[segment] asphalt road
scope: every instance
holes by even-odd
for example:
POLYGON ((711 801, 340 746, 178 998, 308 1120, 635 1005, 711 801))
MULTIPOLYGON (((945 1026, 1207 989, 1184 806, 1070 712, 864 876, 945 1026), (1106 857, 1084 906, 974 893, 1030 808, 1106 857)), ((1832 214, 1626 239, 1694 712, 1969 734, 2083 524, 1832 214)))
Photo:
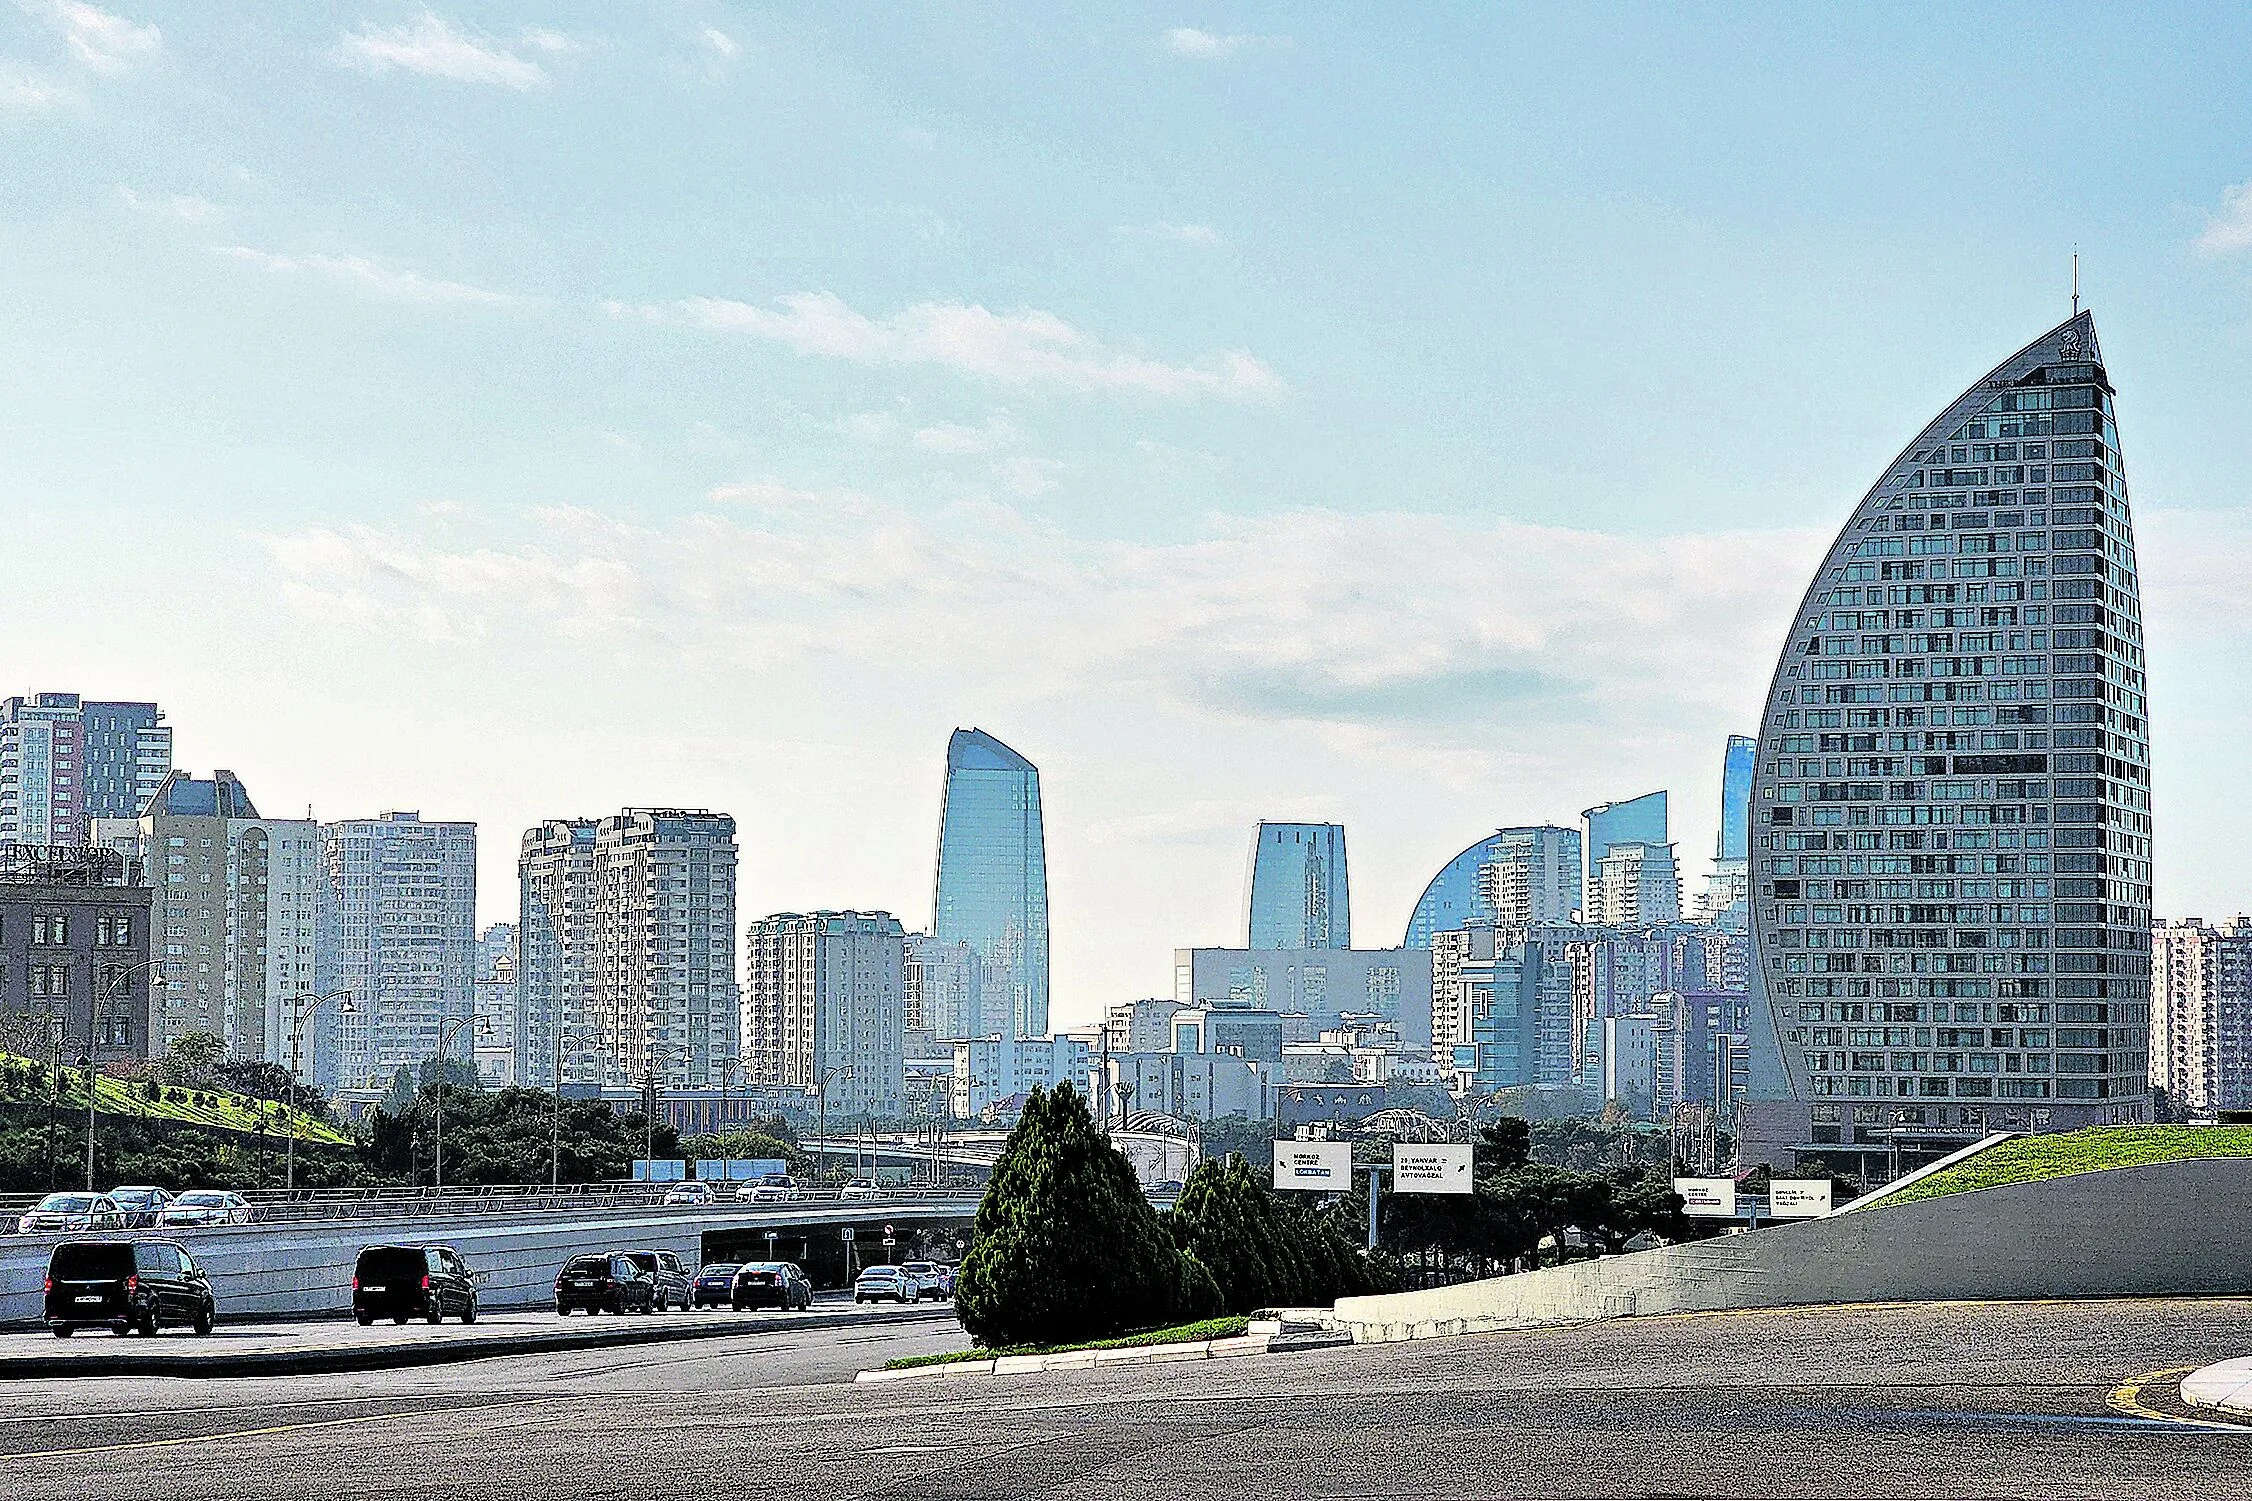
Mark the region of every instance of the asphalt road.
POLYGON ((1993 1497, 2252 1498, 2252 1431, 2170 1420, 2172 1371, 2252 1351, 2252 1301, 1890 1306, 1631 1320, 1591 1327, 1165 1366, 849 1387, 851 1371, 887 1357, 962 1343, 944 1324, 494 1360, 470 1367, 224 1384, 125 1378, 0 1389, 0 1448, 18 1493, 155 1497, 605 1497, 946 1498, 1540 1497, 1700 1496, 1993 1497))

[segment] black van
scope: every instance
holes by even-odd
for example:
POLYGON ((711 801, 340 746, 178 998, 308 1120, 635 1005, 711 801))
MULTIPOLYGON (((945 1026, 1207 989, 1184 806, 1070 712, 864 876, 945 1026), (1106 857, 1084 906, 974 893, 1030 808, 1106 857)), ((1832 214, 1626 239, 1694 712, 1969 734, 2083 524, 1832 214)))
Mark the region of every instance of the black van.
POLYGON ((401 1325, 417 1314, 435 1325, 450 1312, 469 1325, 476 1322, 477 1306, 475 1276, 452 1246, 390 1246, 363 1247, 358 1256, 353 1279, 353 1312, 360 1325, 370 1325, 377 1317, 388 1316, 401 1325))
POLYGON ((154 1336, 164 1324, 190 1325, 198 1335, 209 1335, 215 1319, 215 1300, 209 1280, 182 1245, 167 1241, 111 1241, 67 1241, 53 1248, 45 1281, 44 1318, 57 1337, 68 1337, 81 1325, 104 1324, 119 1336, 135 1330, 154 1336))

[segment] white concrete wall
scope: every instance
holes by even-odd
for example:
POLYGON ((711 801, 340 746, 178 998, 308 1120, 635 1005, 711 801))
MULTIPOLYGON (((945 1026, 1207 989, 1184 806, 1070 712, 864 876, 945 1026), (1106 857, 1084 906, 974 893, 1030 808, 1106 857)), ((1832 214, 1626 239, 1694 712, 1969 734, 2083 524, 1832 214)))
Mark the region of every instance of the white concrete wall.
MULTIPOLYGON (((360 1247, 388 1243, 453 1245, 480 1274, 480 1305, 490 1308, 536 1306, 552 1299, 554 1273, 572 1254, 613 1249, 673 1250, 690 1268, 699 1264, 706 1231, 963 1220, 975 1215, 976 1199, 917 1204, 775 1206, 771 1209, 702 1211, 651 1207, 638 1210, 376 1218, 300 1224, 283 1223, 191 1230, 128 1232, 132 1239, 178 1239, 212 1278, 222 1318, 288 1317, 348 1312, 352 1271, 360 1247)), ((64 1237, 38 1236, 0 1240, 0 1323, 35 1322, 40 1318, 43 1280, 51 1248, 64 1237)))
POLYGON ((1956 1299, 2252 1294, 2252 1159, 2203 1159, 2124 1168, 1868 1209, 1704 1241, 1428 1291, 1339 1300, 1335 1318, 1361 1342, 1406 1340, 1646 1314, 1811 1304, 1956 1299))

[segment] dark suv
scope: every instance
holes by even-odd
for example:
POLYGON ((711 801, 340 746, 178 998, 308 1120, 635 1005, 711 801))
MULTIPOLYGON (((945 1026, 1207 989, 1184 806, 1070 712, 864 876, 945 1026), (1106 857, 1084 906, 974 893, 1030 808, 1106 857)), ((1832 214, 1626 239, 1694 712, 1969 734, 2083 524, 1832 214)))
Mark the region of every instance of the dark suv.
POLYGON ((57 1337, 68 1337, 80 1324, 105 1324, 118 1336, 135 1329, 152 1336, 165 1324, 190 1324, 199 1336, 212 1332, 216 1306, 209 1280, 182 1245, 166 1241, 76 1241, 60 1244, 52 1251, 45 1283, 44 1318, 57 1337))
POLYGON ((575 1309, 584 1309, 588 1314, 605 1313, 652 1312, 656 1286, 651 1275, 624 1253, 578 1255, 565 1264, 555 1279, 555 1295, 558 1315, 568 1315, 575 1309))
POLYGON ((675 1253, 659 1250, 635 1250, 621 1253, 652 1277, 654 1309, 658 1311, 675 1308, 685 1311, 693 1307, 694 1288, 692 1278, 675 1253))
POLYGON ((475 1275, 454 1249, 448 1246, 389 1246, 363 1247, 358 1257, 353 1278, 353 1314, 363 1327, 379 1317, 388 1316, 401 1325, 417 1314, 436 1325, 450 1312, 469 1325, 478 1317, 475 1275))

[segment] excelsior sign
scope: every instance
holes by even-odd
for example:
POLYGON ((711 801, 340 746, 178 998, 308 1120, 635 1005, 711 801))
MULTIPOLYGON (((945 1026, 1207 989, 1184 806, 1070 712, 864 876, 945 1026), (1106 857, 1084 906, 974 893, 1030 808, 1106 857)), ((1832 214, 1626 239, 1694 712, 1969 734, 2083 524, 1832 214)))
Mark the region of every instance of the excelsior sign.
POLYGON ((1352 1187, 1351 1143, 1347 1142, 1326 1142, 1278 1140, 1273 1148, 1273 1186, 1277 1189, 1301 1189, 1350 1192, 1352 1187))
POLYGON ((1735 1181, 1730 1178, 1677 1178, 1673 1179, 1673 1190, 1684 1199, 1684 1214, 1693 1217, 1734 1218, 1737 1214, 1735 1181))
POLYGON ((1398 1143, 1393 1148, 1392 1190, 1403 1193, 1468 1194, 1473 1192, 1473 1148, 1468 1144, 1416 1144, 1398 1143))
POLYGON ((1776 1219, 1821 1217, 1831 1213, 1833 1184, 1830 1179, 1796 1180, 1773 1179, 1769 1188, 1769 1213, 1776 1219))

